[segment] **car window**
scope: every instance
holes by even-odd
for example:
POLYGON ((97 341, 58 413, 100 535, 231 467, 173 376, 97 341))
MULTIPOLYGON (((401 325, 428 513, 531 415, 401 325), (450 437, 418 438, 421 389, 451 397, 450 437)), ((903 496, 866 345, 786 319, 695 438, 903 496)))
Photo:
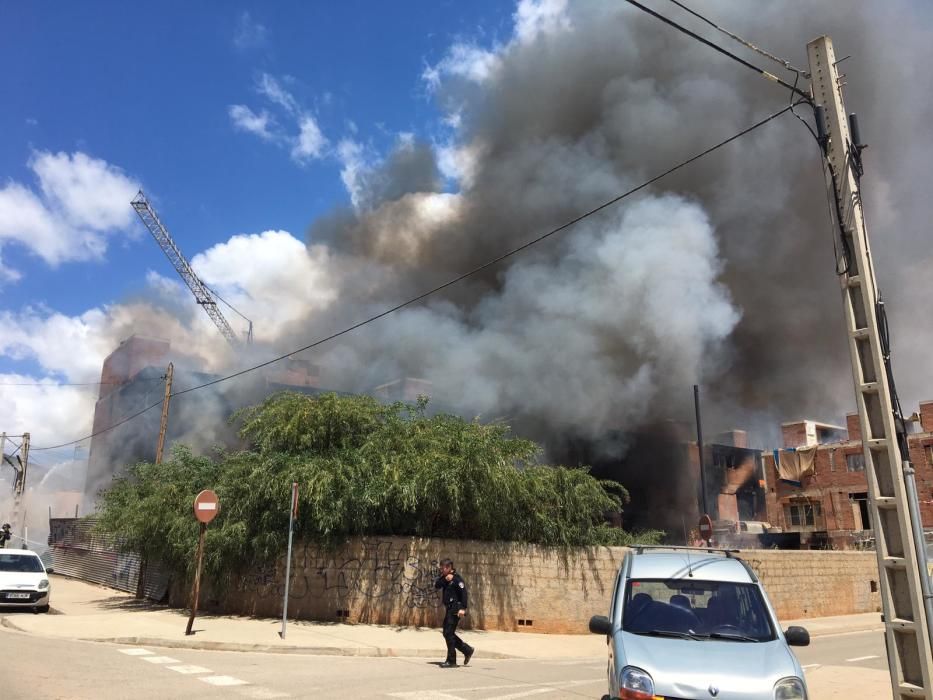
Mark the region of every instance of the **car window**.
POLYGON ((36 555, 17 554, 0 554, 0 572, 39 573, 43 571, 42 563, 36 555))
POLYGON ((683 634, 704 638, 733 638, 737 641, 770 641, 776 638, 765 604, 758 587, 753 584, 675 579, 642 579, 628 581, 624 603, 622 630, 638 634, 657 634, 662 633, 683 634))

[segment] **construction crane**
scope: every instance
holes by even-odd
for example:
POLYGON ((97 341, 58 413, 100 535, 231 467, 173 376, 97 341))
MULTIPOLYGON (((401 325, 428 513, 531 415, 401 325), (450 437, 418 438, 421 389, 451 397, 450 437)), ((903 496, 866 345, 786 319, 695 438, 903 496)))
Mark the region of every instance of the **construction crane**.
POLYGON ((252 322, 213 292, 196 274, 162 222, 141 189, 131 203, 138 216, 146 226, 173 266, 194 296, 196 301, 205 311, 229 343, 235 346, 239 345, 240 340, 218 307, 216 299, 222 301, 249 324, 245 342, 251 343, 253 333, 252 322))

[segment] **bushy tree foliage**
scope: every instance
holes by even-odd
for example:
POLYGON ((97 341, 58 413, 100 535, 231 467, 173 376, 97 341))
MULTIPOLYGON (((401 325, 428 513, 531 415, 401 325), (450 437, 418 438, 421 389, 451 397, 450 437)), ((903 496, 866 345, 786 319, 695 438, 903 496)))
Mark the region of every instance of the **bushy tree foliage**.
MULTIPOLYGON (((213 457, 199 456, 180 444, 163 464, 139 463, 103 493, 99 509, 100 529, 116 536, 122 547, 159 561, 176 572, 190 572, 198 527, 192 515, 192 499, 202 489, 212 488, 221 500, 221 512, 208 528, 205 567, 216 581, 234 575, 259 562, 273 561, 284 553, 292 482, 300 483, 296 538, 332 544, 354 535, 394 535, 523 542, 565 546, 630 544, 634 536, 606 524, 606 516, 620 511, 628 494, 616 483, 597 480, 584 469, 538 465, 540 449, 534 442, 511 436, 507 426, 469 421, 450 415, 426 415, 426 399, 413 406, 401 403, 385 405, 370 397, 329 394, 314 397, 286 391, 234 416, 250 450, 217 452, 213 457)), ((660 533, 641 533, 639 541, 655 541, 660 533)))

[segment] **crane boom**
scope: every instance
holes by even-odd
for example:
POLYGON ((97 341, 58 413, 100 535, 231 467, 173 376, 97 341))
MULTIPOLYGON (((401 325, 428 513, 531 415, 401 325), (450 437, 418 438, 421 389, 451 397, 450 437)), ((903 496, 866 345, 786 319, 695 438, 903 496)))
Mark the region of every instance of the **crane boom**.
POLYGON ((183 254, 180 250, 152 207, 141 189, 131 203, 138 216, 146 226, 173 266, 193 294, 196 301, 205 311, 229 343, 235 346, 240 343, 237 335, 219 309, 213 295, 196 274, 183 254))

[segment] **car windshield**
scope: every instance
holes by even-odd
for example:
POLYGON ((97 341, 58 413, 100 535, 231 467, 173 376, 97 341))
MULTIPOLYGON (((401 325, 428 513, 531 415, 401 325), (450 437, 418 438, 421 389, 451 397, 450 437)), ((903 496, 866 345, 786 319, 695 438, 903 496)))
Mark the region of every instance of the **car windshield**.
POLYGON ((26 554, 0 554, 0 572, 37 573, 41 573, 43 569, 41 562, 37 556, 26 554))
POLYGON ((636 634, 679 637, 702 640, 716 639, 743 642, 759 642, 775 640, 776 636, 760 591, 754 584, 676 579, 660 580, 630 580, 627 585, 623 610, 622 630, 636 634))

